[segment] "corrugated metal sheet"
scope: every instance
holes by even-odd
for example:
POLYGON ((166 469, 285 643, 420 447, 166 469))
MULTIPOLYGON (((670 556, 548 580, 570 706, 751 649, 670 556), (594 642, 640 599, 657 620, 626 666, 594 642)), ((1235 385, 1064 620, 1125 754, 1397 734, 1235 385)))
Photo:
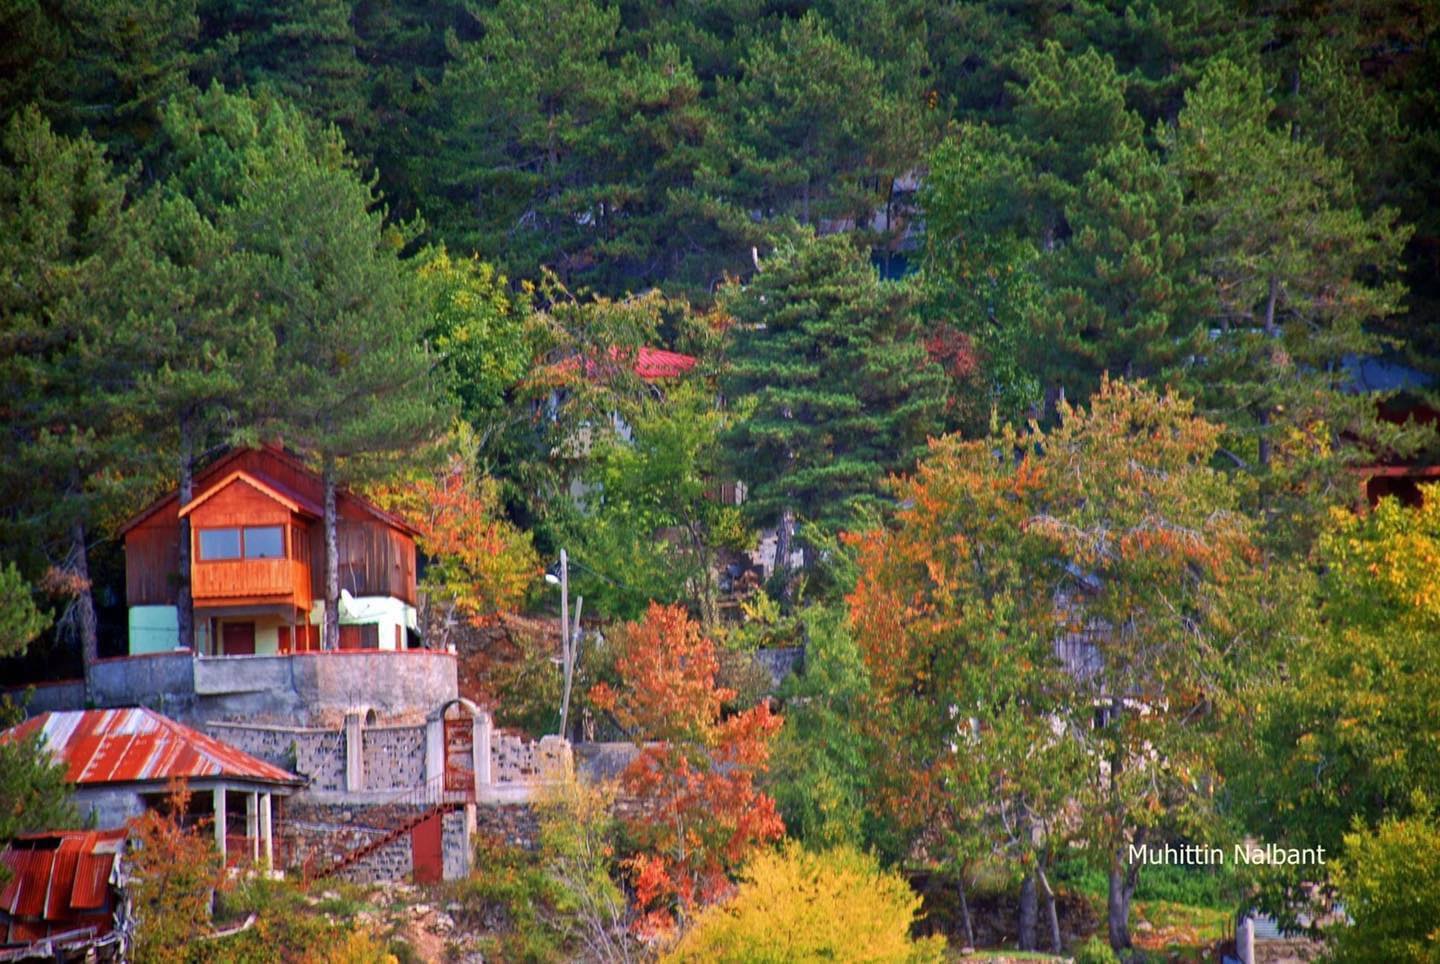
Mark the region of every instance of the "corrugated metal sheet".
POLYGON ((118 709, 54 712, 41 714, 0 735, 0 740, 21 739, 39 731, 54 758, 65 765, 67 781, 81 785, 221 777, 277 783, 298 784, 300 778, 224 743, 143 707, 118 709))
POLYGON ((28 835, 11 842, 0 854, 0 859, 12 875, 0 894, 0 925, 0 941, 25 943, 86 926, 95 926, 98 934, 109 930, 110 880, 116 858, 124 846, 125 830, 83 831, 28 835))

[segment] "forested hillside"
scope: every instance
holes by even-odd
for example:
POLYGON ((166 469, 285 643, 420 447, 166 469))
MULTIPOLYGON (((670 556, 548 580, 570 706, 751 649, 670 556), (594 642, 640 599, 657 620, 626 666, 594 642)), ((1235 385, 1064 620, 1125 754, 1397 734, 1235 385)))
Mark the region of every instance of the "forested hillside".
MULTIPOLYGON (((1433 850, 1440 785, 1436 656, 1440 503, 1426 486, 1440 449, 1440 4, 1432 0, 832 0, 41 0, 0 0, 0 652, 15 682, 86 674, 98 658, 127 654, 121 523, 165 490, 190 500, 195 473, 227 446, 281 443, 323 475, 332 541, 337 489, 361 491, 420 531, 430 646, 516 611, 550 612, 542 569, 565 547, 589 618, 618 640, 580 669, 569 720, 599 721, 601 736, 653 744, 622 784, 672 821, 601 828, 619 841, 598 872, 621 907, 614 947, 641 953, 629 934, 684 933, 688 948, 733 938, 702 909, 726 897, 755 852, 782 878, 807 852, 764 850, 781 834, 883 884, 884 871, 837 847, 870 850, 889 867, 940 875, 965 910, 943 926, 974 942, 968 897, 987 889, 1015 895, 1020 945, 1062 948, 1058 895, 1090 881, 1107 943, 1129 949, 1141 870, 1125 856, 1135 846, 1256 839, 1335 853, 1339 864, 1205 878, 1213 909, 1263 908, 1290 921, 1340 892, 1353 921, 1335 946, 1352 960, 1431 960, 1440 873, 1433 850), (736 668, 738 654, 804 644, 805 671, 774 688, 736 668)), ((501 722, 553 732, 561 693, 546 651, 494 670, 501 722)), ((334 645, 338 588, 330 571, 323 639, 334 645)), ((557 958, 581 945, 550 933, 557 958)))

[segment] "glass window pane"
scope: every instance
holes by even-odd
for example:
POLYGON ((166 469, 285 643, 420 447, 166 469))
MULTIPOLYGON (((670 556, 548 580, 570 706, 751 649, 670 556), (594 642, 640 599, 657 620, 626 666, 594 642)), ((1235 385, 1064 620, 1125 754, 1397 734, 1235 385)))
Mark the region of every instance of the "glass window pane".
POLYGON ((269 527, 245 527, 245 557, 251 559, 284 558, 284 543, 282 527, 271 526, 269 527))
POLYGON ((201 529, 199 533, 199 558, 204 561, 239 558, 241 554, 240 530, 232 528, 226 529, 201 529))

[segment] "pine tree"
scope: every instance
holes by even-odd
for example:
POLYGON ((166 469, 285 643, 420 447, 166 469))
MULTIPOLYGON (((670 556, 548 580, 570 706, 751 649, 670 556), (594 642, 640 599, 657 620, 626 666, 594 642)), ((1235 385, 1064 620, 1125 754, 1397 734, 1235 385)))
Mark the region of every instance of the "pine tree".
POLYGON ((1223 61, 1213 64, 1189 96, 1174 133, 1167 138, 1168 162, 1185 190, 1189 267, 1206 283, 1209 323, 1216 333, 1194 375, 1204 407, 1227 420, 1242 449, 1234 457, 1280 473, 1281 487, 1295 489, 1296 476, 1313 475, 1300 491, 1336 491, 1334 469, 1359 453, 1344 437, 1378 443, 1383 433, 1374 416, 1374 400, 1341 395, 1345 358, 1373 354, 1385 344, 1368 326, 1399 311, 1404 288, 1395 278, 1399 255, 1409 233, 1390 208, 1367 213, 1358 205, 1354 183, 1342 164, 1316 145, 1270 123, 1275 108, 1258 71, 1223 61), (1284 457, 1275 462, 1276 444, 1285 444, 1284 457))
POLYGON ((909 171, 919 160, 922 117, 919 100, 907 100, 886 89, 883 72, 871 61, 837 38, 818 14, 811 12, 798 20, 783 22, 775 36, 755 41, 743 56, 739 81, 716 94, 733 114, 730 150, 734 151, 732 193, 746 210, 759 210, 764 217, 788 216, 813 227, 823 220, 848 220, 861 227, 886 203, 891 180, 909 171))
POLYGON ((261 141, 231 155, 240 189, 226 214, 241 246, 256 262, 250 295, 272 312, 276 370, 262 403, 262 425, 315 463, 324 479, 325 613, 322 641, 326 649, 338 647, 338 563, 336 493, 338 486, 384 468, 435 438, 447 422, 445 381, 422 338, 431 322, 416 269, 399 257, 404 237, 385 221, 369 185, 361 179, 336 135, 315 132, 293 109, 269 97, 253 101, 214 89, 195 102, 191 123, 202 131, 207 124, 219 133, 260 131, 261 141))
MULTIPOLYGON (((190 198, 164 183, 146 199, 142 209, 154 240, 144 271, 130 281, 132 309, 128 324, 116 332, 114 350, 136 361, 135 413, 143 420, 156 451, 168 456, 170 474, 177 480, 180 505, 192 500, 195 468, 212 448, 227 442, 255 442, 256 401, 273 376, 275 339, 266 313, 246 297, 256 261, 245 253, 218 209, 203 213, 190 198)), ((193 645, 193 607, 189 588, 190 556, 189 517, 181 517, 178 546, 177 625, 181 645, 193 645)), ((193 167, 214 160, 202 153, 171 161, 193 167)), ((168 123, 185 123, 185 111, 170 111, 168 123)))
POLYGON ((762 260, 762 268, 746 286, 733 285, 722 294, 722 303, 735 319, 729 371, 722 383, 723 393, 740 414, 726 441, 736 473, 750 489, 746 507, 753 518, 778 527, 777 567, 785 567, 797 519, 832 531, 845 525, 863 505, 880 502, 880 482, 887 474, 910 465, 929 434, 937 432, 944 401, 944 373, 925 353, 912 311, 913 293, 905 286, 880 281, 874 269, 846 237, 832 236, 784 245, 762 260))
POLYGON ((110 348, 112 333, 128 317, 127 282, 136 273, 143 229, 127 202, 125 185, 106 160, 100 147, 86 136, 73 140, 58 135, 33 107, 14 117, 4 133, 0 188, 0 411, 4 412, 5 457, 0 463, 6 553, 34 572, 52 567, 70 602, 58 621, 62 632, 78 641, 88 685, 99 643, 89 566, 89 548, 103 517, 124 507, 126 489, 146 479, 143 468, 149 459, 140 442, 132 409, 135 366, 110 348))

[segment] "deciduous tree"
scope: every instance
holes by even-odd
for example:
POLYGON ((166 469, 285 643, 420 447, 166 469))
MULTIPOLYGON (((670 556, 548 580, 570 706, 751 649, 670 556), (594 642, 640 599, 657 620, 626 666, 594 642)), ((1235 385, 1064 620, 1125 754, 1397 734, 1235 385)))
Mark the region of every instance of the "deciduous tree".
POLYGON ((771 739, 782 722, 763 703, 724 719, 720 710, 732 694, 716 685, 717 660, 714 645, 681 608, 652 605, 642 620, 625 625, 614 641, 620 686, 599 685, 590 693, 593 704, 612 715, 639 746, 639 754, 622 775, 622 788, 640 802, 640 810, 625 823, 636 850, 627 862, 637 903, 645 915, 637 925, 643 930, 667 930, 677 914, 683 916, 725 894, 731 875, 758 846, 781 836, 785 832, 772 798, 757 788, 757 777, 767 768, 771 739))

